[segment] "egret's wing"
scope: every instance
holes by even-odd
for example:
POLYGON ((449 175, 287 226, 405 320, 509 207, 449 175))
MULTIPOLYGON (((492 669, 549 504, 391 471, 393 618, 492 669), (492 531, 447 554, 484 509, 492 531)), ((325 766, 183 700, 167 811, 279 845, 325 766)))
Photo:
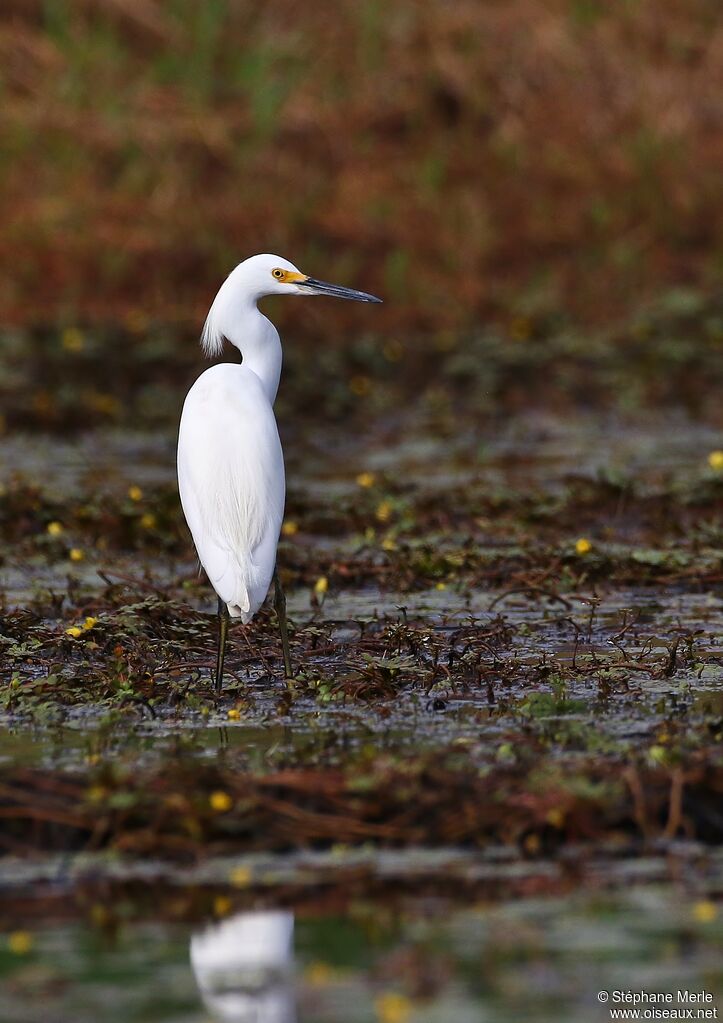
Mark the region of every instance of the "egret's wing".
POLYGON ((219 597, 232 607, 236 606, 243 616, 253 614, 264 600, 273 571, 284 502, 284 475, 283 458, 273 411, 257 376, 242 366, 227 364, 212 368, 202 375, 190 391, 184 405, 179 433, 178 476, 182 505, 200 559, 219 597))

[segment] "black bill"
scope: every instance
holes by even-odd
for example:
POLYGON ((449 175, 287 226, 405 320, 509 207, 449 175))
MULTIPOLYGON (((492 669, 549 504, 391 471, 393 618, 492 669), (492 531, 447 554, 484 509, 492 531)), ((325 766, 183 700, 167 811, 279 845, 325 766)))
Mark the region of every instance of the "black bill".
POLYGON ((325 295, 350 300, 369 303, 381 303, 382 300, 370 294, 352 289, 307 277, 303 282, 299 282, 299 287, 311 294, 325 295))

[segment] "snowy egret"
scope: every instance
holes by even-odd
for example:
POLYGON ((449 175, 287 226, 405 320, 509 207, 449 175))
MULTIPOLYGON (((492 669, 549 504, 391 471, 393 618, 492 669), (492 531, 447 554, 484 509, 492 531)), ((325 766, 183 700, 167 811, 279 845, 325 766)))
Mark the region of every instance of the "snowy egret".
POLYGON ((293 947, 294 915, 286 910, 258 910, 238 914, 193 934, 191 941, 190 954, 192 969, 205 1006, 215 1017, 228 1023, 296 1023, 293 983, 294 952, 293 947))
POLYGON ((184 404, 179 431, 177 467, 181 503, 200 560, 218 597, 219 632, 215 680, 216 690, 221 688, 229 616, 248 624, 266 598, 272 578, 275 582, 275 605, 281 634, 286 678, 292 675, 283 593, 276 570, 276 554, 285 501, 284 463, 273 407, 280 378, 282 355, 279 333, 257 307, 258 300, 272 294, 325 295, 365 302, 381 302, 371 295, 311 278, 277 255, 264 254, 251 257, 239 264, 224 281, 209 311, 200 340, 206 356, 220 356, 225 338, 242 353, 242 364, 223 363, 206 370, 191 387, 184 404))

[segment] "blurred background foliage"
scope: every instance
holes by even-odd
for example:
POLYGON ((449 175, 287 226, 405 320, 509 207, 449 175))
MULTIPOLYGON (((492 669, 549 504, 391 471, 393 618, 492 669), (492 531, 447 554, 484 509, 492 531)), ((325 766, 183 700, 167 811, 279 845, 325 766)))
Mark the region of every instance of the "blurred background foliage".
MULTIPOLYGON (((611 323, 673 287, 705 294, 717 285, 723 262, 723 206, 720 195, 723 154, 723 10, 719 0, 321 0, 308 4, 262 4, 241 0, 4 0, 0 14, 0 113, 3 142, 0 200, 0 321, 30 327, 114 323, 138 335, 154 322, 197 328, 222 277, 240 258, 258 251, 277 251, 315 275, 374 290, 386 298, 373 327, 404 334, 467 330, 484 320, 500 320, 522 336, 562 310, 575 323, 611 323)), ((295 335, 332 338, 359 318, 345 302, 297 311, 280 302, 275 319, 293 318, 295 335)))

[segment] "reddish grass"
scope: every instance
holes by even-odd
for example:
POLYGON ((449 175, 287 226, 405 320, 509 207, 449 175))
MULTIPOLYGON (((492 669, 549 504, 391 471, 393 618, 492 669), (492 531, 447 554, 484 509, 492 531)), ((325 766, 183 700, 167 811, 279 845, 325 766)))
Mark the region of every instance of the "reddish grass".
POLYGON ((341 0, 304 4, 209 3, 198 0, 89 0, 45 6, 38 0, 8 0, 0 16, 0 63, 4 88, 0 125, 7 149, 0 166, 0 257, 7 269, 0 285, 0 320, 29 323, 122 318, 137 328, 150 318, 198 324, 222 276, 236 260, 256 251, 279 251, 315 274, 377 291, 389 301, 370 318, 343 303, 305 312, 306 330, 318 336, 361 324, 401 331, 463 329, 486 317, 539 316, 564 308, 577 320, 598 323, 618 316, 647 296, 677 283, 710 288, 721 268, 723 128, 723 10, 717 0, 645 0, 613 4, 596 0, 458 0, 454 3, 402 0, 395 4, 341 0))

